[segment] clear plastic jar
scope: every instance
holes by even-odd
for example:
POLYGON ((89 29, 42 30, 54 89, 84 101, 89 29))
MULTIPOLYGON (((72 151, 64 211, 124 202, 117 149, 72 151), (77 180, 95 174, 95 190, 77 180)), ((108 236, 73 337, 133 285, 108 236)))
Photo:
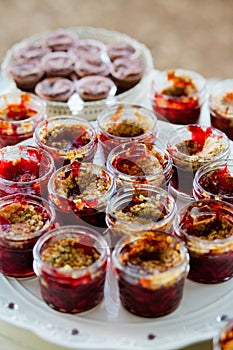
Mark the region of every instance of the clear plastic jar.
POLYGON ((193 71, 181 69, 172 69, 174 70, 157 71, 153 79, 151 91, 151 101, 153 109, 157 115, 158 119, 176 124, 193 124, 198 123, 202 106, 206 96, 206 81, 203 76, 193 71))
POLYGON ((205 199, 211 199, 222 200, 233 204, 233 159, 221 159, 207 164, 198 169, 195 175, 193 185, 193 195, 196 200, 205 199))
POLYGON ((188 199, 192 198, 193 186, 193 181, 196 171, 202 166, 210 162, 228 157, 230 153, 230 142, 226 135, 221 131, 211 127, 196 125, 198 124, 192 124, 180 127, 172 131, 168 138, 167 147, 169 153, 173 161, 173 171, 169 186, 173 194, 188 199))
POLYGON ((33 250, 34 262, 34 269, 36 274, 39 278, 41 293, 44 300, 49 306, 61 312, 68 313, 80 313, 92 309, 102 301, 104 294, 104 288, 106 271, 108 267, 109 253, 109 249, 104 238, 95 231, 89 228, 80 226, 68 226, 55 229, 49 232, 39 239, 33 250))
POLYGON ((169 232, 173 230, 173 222, 176 212, 176 206, 174 198, 166 191, 158 187, 142 184, 138 184, 133 187, 123 187, 113 194, 108 201, 106 211, 106 222, 108 227, 111 231, 110 234, 112 247, 123 236, 142 231, 158 229, 169 232))
POLYGON ((36 129, 34 135, 34 141, 38 147, 49 152, 52 156, 55 162, 56 168, 58 168, 68 164, 75 160, 81 162, 93 162, 93 160, 97 150, 97 136, 95 130, 89 122, 73 116, 56 116, 41 124, 36 129))
POLYGON ((26 194, 16 194, 14 195, 6 196, 0 200, 0 272, 5 275, 18 278, 21 277, 27 277, 34 274, 33 265, 33 257, 32 250, 38 238, 55 227, 56 221, 55 208, 45 200, 39 197, 26 194))
POLYGON ((233 320, 231 320, 226 323, 214 337, 213 340, 213 345, 212 349, 215 350, 229 350, 233 349, 233 320))
POLYGON ((38 124, 46 119, 45 106, 44 102, 35 95, 29 93, 19 92, 5 94, 0 96, 0 147, 6 147, 4 146, 14 145, 24 140, 32 137, 35 130, 38 124))
POLYGON ((175 236, 169 234, 158 230, 146 231, 128 236, 121 239, 117 244, 112 254, 112 259, 113 267, 118 277, 118 281, 121 303, 128 311, 139 316, 146 317, 157 317, 169 314, 175 310, 179 305, 182 299, 185 280, 189 267, 189 257, 185 246, 181 240, 175 236))
POLYGON ((167 151, 165 146, 160 142, 156 141, 156 144, 146 143, 141 143, 133 141, 135 142, 125 143, 117 146, 111 151, 107 159, 107 169, 113 173, 117 187, 133 185, 137 183, 143 183, 167 188, 169 182, 171 177, 172 162, 168 152, 167 151))
POLYGON ((190 257, 190 270, 188 278, 194 281, 207 284, 220 283, 228 280, 233 277, 233 205, 222 201, 214 200, 201 200, 192 202, 185 206, 177 213, 174 224, 174 229, 177 235, 183 239, 187 246, 190 257))
POLYGON ((219 82, 214 85, 210 91, 209 98, 210 121, 212 126, 224 132, 229 138, 229 139, 233 140, 233 79, 227 79, 219 82))
POLYGON ((97 230, 105 230, 107 226, 105 221, 107 201, 113 193, 115 189, 115 184, 112 174, 97 164, 72 162, 74 163, 63 167, 59 169, 51 176, 48 187, 50 201, 54 204, 57 211, 58 220, 61 225, 80 224, 89 225, 97 230))
POLYGON ((26 193, 44 197, 47 198, 47 187, 49 179, 55 169, 54 163, 53 159, 49 153, 36 147, 32 146, 15 145, 13 146, 8 146, 0 149, 0 197, 7 195, 21 193, 26 193))
POLYGON ((157 118, 154 112, 141 106, 126 104, 116 104, 107 107, 97 116, 98 136, 99 145, 103 162, 106 162, 108 155, 113 148, 120 144, 131 141, 152 143, 155 141, 157 134, 157 118))

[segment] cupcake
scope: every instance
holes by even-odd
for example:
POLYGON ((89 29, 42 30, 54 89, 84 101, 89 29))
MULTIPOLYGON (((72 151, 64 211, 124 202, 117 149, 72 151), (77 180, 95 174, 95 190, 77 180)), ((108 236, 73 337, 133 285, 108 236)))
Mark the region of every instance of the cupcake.
POLYGON ((139 59, 117 58, 119 59, 114 60, 113 64, 112 65, 111 74, 112 78, 117 86, 120 88, 124 89, 128 89, 134 86, 142 79, 145 69, 145 67, 143 61, 139 59))
POLYGON ((78 41, 78 36, 68 30, 59 29, 54 31, 53 31, 46 35, 45 40, 46 45, 53 51, 68 51, 75 43, 77 39, 78 41))
POLYGON ((90 56, 85 58, 85 59, 78 60, 75 65, 75 71, 79 78, 85 77, 86 76, 93 75, 108 76, 110 73, 110 67, 109 63, 101 59, 101 57, 94 55, 95 56, 90 56))
POLYGON ((66 77, 70 75, 73 72, 75 64, 74 59, 72 55, 66 52, 60 51, 55 51, 57 52, 52 52, 45 55, 42 59, 42 66, 46 74, 46 76, 50 77, 57 76, 62 77, 66 77))
POLYGON ((113 42, 108 45, 107 49, 107 53, 111 61, 113 61, 118 58, 122 58, 124 57, 128 59, 131 58, 137 58, 139 55, 139 51, 132 45, 126 42, 122 41, 116 41, 118 42, 113 42))
POLYGON ((15 82, 18 88, 25 91, 33 91, 37 83, 41 80, 44 75, 44 72, 39 62, 28 62, 23 60, 16 62, 12 62, 9 68, 9 73, 15 82))
POLYGON ((74 86, 72 81, 68 79, 60 77, 49 77, 51 78, 46 78, 37 84, 35 88, 35 93, 41 98, 47 100, 61 102, 66 102, 73 93, 74 91, 74 86))
POLYGON ((87 76, 82 78, 78 81, 76 86, 76 90, 80 97, 85 101, 95 101, 108 98, 109 97, 115 95, 116 91, 116 87, 112 80, 106 77, 96 75, 92 76, 87 76))

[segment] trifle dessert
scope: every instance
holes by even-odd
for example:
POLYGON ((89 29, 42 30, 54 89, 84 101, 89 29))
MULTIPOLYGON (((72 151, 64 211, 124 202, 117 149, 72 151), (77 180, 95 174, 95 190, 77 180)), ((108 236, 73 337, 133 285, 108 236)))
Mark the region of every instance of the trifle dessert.
POLYGON ((34 269, 39 279, 41 293, 44 300, 50 307, 60 312, 67 313, 80 313, 92 309, 100 303, 104 296, 104 288, 106 271, 108 267, 108 261, 109 251, 105 239, 95 231, 83 226, 68 226, 55 229, 49 232, 39 239, 33 250, 34 260, 34 269))
POLYGON ((167 146, 168 151, 173 161, 173 171, 170 183, 170 190, 176 195, 186 198, 192 197, 193 187, 193 181, 196 171, 202 166, 212 161, 223 159, 228 157, 230 152, 230 141, 224 133, 217 129, 210 127, 201 126, 196 124, 191 124, 189 125, 180 127, 172 132, 168 137, 167 146))
POLYGON ((157 141, 154 144, 150 143, 137 142, 133 141, 124 143, 117 146, 109 153, 107 160, 107 169, 114 174, 116 185, 118 187, 134 185, 134 184, 141 183, 167 188, 171 176, 172 162, 168 152, 167 151, 165 145, 157 141))
POLYGON ((157 114, 159 119, 176 124, 194 124, 198 122, 201 110, 201 108, 205 98, 205 79, 199 74, 192 71, 181 69, 176 69, 172 70, 157 72, 153 80, 151 92, 152 108, 157 114))
POLYGON ((210 92, 209 99, 210 120, 212 126, 224 132, 228 136, 230 140, 233 140, 233 79, 227 79, 219 82, 215 84, 212 88, 210 92))
POLYGON ((138 142, 145 142, 152 143, 155 141, 157 134, 157 118, 153 111, 138 105, 122 104, 114 104, 110 106, 107 106, 97 117, 99 146, 102 153, 102 160, 105 162, 111 150, 120 144, 133 141, 138 142))
POLYGON ((100 230, 101 231, 106 229, 105 212, 108 199, 115 189, 114 180, 112 174, 100 166, 95 164, 74 162, 71 164, 63 167, 57 170, 51 177, 48 185, 49 195, 50 199, 56 208, 59 222, 63 225, 71 224, 85 224, 100 230))
POLYGON ((120 294, 120 299, 123 307, 132 313, 142 317, 158 317, 166 315, 177 309, 182 299, 185 280, 189 266, 189 260, 186 248, 182 241, 177 237, 158 230, 150 231, 151 230, 138 233, 122 238, 117 244, 113 252, 112 257, 113 267, 117 275, 120 294))
POLYGON ((201 200, 192 202, 181 208, 176 217, 174 225, 176 234, 182 238, 186 244, 190 257, 190 269, 188 277, 194 281, 207 284, 220 283, 233 278, 233 206, 229 203, 217 200, 201 200))
POLYGON ((213 340, 213 350, 232 350, 233 348, 233 321, 231 320, 229 320, 220 330, 214 337, 213 340))
POLYGON ((38 238, 56 226, 56 220, 55 211, 52 205, 45 200, 33 195, 23 194, 16 194, 14 195, 6 196, 1 200, 0 207, 0 272, 8 276, 19 278, 34 275, 33 264, 32 266, 33 259, 32 250, 38 238))
POLYGON ((14 145, 26 139, 31 138, 35 129, 38 124, 46 119, 45 106, 43 102, 35 95, 28 93, 18 92, 5 94, 0 96, 0 147, 14 145))
POLYGON ((56 116, 40 124, 36 129, 34 135, 34 140, 36 144, 40 149, 48 151, 52 156, 55 162, 56 167, 58 168, 74 161, 78 161, 93 162, 94 157, 97 150, 97 136, 94 127, 87 121, 71 116, 56 116))

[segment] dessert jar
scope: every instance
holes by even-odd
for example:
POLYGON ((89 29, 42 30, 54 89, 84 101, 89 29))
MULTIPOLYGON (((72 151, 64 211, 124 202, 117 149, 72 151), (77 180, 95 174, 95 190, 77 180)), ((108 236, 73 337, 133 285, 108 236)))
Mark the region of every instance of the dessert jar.
POLYGON ((226 135, 221 131, 211 127, 196 125, 198 124, 189 124, 191 125, 182 126, 171 132, 168 138, 167 144, 167 148, 173 162, 173 171, 169 186, 173 194, 188 199, 192 198, 193 185, 193 181, 196 171, 202 166, 209 163, 209 162, 225 158, 228 158, 230 151, 230 142, 226 135))
POLYGON ((158 119, 176 124, 194 124, 198 122, 201 111, 201 108, 205 99, 206 93, 206 80, 199 74, 190 70, 178 69, 174 69, 175 70, 158 71, 153 79, 151 91, 151 101, 153 110, 157 113, 158 119))
POLYGON ((226 202, 214 200, 202 200, 192 202, 182 208, 177 214, 174 223, 174 231, 186 243, 190 257, 190 270, 188 278, 194 281, 207 284, 221 283, 233 277, 233 205, 226 202))
POLYGON ((98 136, 99 145, 103 162, 106 162, 108 155, 112 149, 120 144, 133 141, 138 142, 145 142, 152 143, 155 141, 157 134, 157 118, 154 112, 148 109, 138 105, 122 104, 114 104, 108 106, 97 116, 98 136))
POLYGON ((218 333, 214 336, 212 344, 213 345, 212 349, 215 350, 231 350, 233 347, 233 320, 230 320, 222 327, 218 333))
POLYGON ((27 194, 16 194, 14 195, 6 196, 0 200, 0 272, 7 276, 19 278, 34 275, 33 264, 33 255, 32 250, 39 237, 54 228, 56 224, 56 219, 55 210, 49 202, 39 197, 27 194))
POLYGON ((34 146, 15 145, 13 146, 8 146, 0 149, 0 197, 11 194, 24 193, 33 194, 38 196, 47 197, 48 192, 47 187, 49 179, 55 169, 54 163, 53 159, 49 153, 34 146))
POLYGON ((211 162, 199 168, 195 175, 193 185, 193 195, 196 200, 207 199, 213 199, 222 200, 233 204, 233 159, 227 158, 229 159, 223 159, 211 162))
POLYGON ((104 238, 95 231, 89 228, 80 226, 68 226, 57 228, 42 236, 38 241, 33 250, 34 262, 33 266, 36 274, 38 277, 42 296, 45 302, 52 308, 58 311, 66 313, 80 313, 92 309, 102 301, 104 294, 104 288, 106 271, 108 267, 109 253, 109 249, 104 238))
POLYGON ((143 183, 167 188, 169 182, 171 177, 172 163, 170 156, 163 144, 157 140, 155 144, 138 142, 134 142, 136 141, 121 144, 115 147, 109 154, 107 160, 107 169, 113 173, 117 187, 130 186, 139 183, 143 183))
POLYGON ((46 119, 45 108, 45 104, 35 95, 29 93, 19 92, 5 94, 0 96, 0 147, 14 145, 26 139, 31 138, 36 127, 39 123, 46 119))
POLYGON ((68 164, 75 160, 78 161, 92 162, 94 158, 97 148, 97 138, 95 130, 89 122, 72 116, 57 116, 52 118, 51 118, 38 126, 35 131, 34 136, 34 141, 38 147, 49 152, 53 158, 57 169, 58 168, 68 164))
POLYGON ((169 314, 175 310, 179 305, 182 299, 185 280, 188 272, 189 264, 189 259, 186 247, 178 237, 169 234, 158 230, 152 230, 133 234, 123 238, 118 242, 112 253, 112 263, 118 279, 120 298, 123 307, 133 314, 144 317, 157 317, 169 314))
POLYGON ((228 136, 230 140, 233 140, 233 79, 227 79, 219 82, 214 85, 210 91, 209 98, 209 105, 210 117, 211 125, 216 128, 224 132, 228 136))
POLYGON ((106 222, 110 231, 109 234, 112 246, 123 236, 143 231, 157 229, 168 232, 173 230, 173 222, 176 212, 176 204, 174 198, 165 190, 161 188, 144 184, 138 184, 133 187, 123 187, 114 193, 108 200, 106 211, 106 222))
POLYGON ((51 177, 49 181, 48 188, 50 201, 54 204, 57 211, 58 220, 61 225, 80 224, 88 225, 100 231, 105 230, 107 226, 105 221, 107 201, 114 191, 115 187, 114 180, 112 174, 97 164, 72 162, 72 164, 64 166, 56 171, 51 177))

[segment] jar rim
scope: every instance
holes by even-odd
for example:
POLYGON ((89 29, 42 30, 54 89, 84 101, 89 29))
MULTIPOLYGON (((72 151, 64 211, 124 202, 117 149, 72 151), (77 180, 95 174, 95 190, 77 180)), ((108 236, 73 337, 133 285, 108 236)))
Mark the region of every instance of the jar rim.
POLYGON ((42 233, 49 228, 51 224, 55 223, 56 218, 56 214, 54 206, 47 200, 44 198, 35 195, 22 193, 18 193, 16 194, 8 195, 1 198, 0 201, 0 209, 4 208, 7 205, 9 205, 15 202, 23 200, 24 201, 33 205, 35 205, 35 207, 40 207, 45 209, 48 214, 49 212, 49 219, 47 223, 39 230, 35 232, 25 235, 8 235, 1 232, 0 233, 0 237, 5 239, 6 240, 10 241, 19 242, 35 238, 36 237, 41 236, 42 233))
MULTIPOLYGON (((42 183, 48 176, 51 176, 54 171, 55 167, 53 158, 48 151, 44 150, 42 150, 39 148, 35 146, 27 145, 16 145, 18 144, 10 146, 6 146, 1 149, 0 150, 0 154, 4 152, 10 153, 8 152, 10 151, 19 150, 19 154, 21 149, 22 150, 31 150, 36 151, 39 155, 39 152, 42 156, 43 158, 45 155, 48 162, 48 165, 49 171, 36 179, 24 182, 22 181, 14 181, 6 179, 0 176, 0 183, 7 185, 18 184, 18 186, 29 186, 36 182, 42 183)), ((20 156, 20 154, 18 158, 22 157, 20 156)))
MULTIPOLYGON (((127 138, 127 140, 136 140, 134 141, 140 140, 146 137, 156 128, 158 120, 156 115, 154 111, 140 105, 133 104, 119 103, 113 103, 115 104, 110 104, 102 111, 97 115, 97 124, 98 128, 103 134, 120 142, 125 142, 127 138), (146 114, 149 114, 150 116, 153 120, 152 126, 147 131, 141 135, 137 136, 131 136, 127 137, 117 136, 110 134, 106 129, 102 127, 101 120, 101 119, 105 120, 113 114, 109 115, 109 114, 114 111, 121 106, 123 109, 135 111, 138 113, 140 110, 146 114)), ((156 133, 156 129, 155 131, 155 135, 156 133)))
POLYGON ((141 279, 146 280, 151 280, 151 278, 156 277, 163 279, 168 274, 173 277, 173 272, 181 268, 187 269, 187 265, 189 264, 189 256, 188 251, 183 241, 178 237, 170 233, 168 233, 158 229, 153 230, 145 230, 145 231, 132 234, 122 237, 116 244, 112 253, 113 266, 123 272, 132 277, 141 279), (169 268, 168 270, 161 272, 155 271, 154 273, 142 274, 136 271, 132 270, 132 268, 121 264, 118 258, 122 250, 126 245, 141 239, 144 239, 142 235, 148 233, 152 232, 154 235, 159 234, 165 237, 169 237, 175 242, 179 243, 180 247, 181 261, 177 266, 169 268))
POLYGON ((106 257, 106 261, 110 255, 110 250, 108 246, 107 242, 103 236, 93 229, 85 226, 73 225, 68 226, 61 226, 54 229, 46 233, 38 239, 33 249, 33 255, 34 263, 33 261, 34 270, 37 270, 37 265, 45 266, 47 270, 52 272, 56 271, 63 274, 63 275, 67 276, 71 275, 72 278, 77 278, 83 275, 92 268, 93 271, 99 267, 99 265, 104 263, 106 257), (97 242, 101 245, 101 249, 96 249, 100 255, 96 261, 90 265, 86 267, 79 269, 72 268, 71 270, 67 270, 65 271, 60 268, 57 268, 43 261, 41 255, 41 250, 44 244, 52 238, 62 236, 63 238, 66 234, 69 238, 69 233, 76 236, 78 235, 84 237, 88 234, 88 236, 96 242, 97 242))

